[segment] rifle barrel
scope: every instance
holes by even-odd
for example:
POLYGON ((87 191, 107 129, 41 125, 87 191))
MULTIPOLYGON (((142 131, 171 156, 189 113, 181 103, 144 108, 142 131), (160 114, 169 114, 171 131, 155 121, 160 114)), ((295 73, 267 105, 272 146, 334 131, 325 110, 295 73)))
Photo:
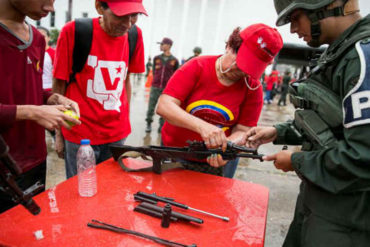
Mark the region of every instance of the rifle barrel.
POLYGON ((154 201, 158 201, 171 204, 171 205, 185 209, 188 209, 188 206, 184 204, 179 203, 172 200, 166 199, 162 197, 156 195, 150 194, 143 192, 137 192, 136 194, 137 196, 147 198, 154 201))
POLYGON ((238 153, 237 156, 238 157, 250 158, 255 159, 260 159, 258 160, 263 161, 263 156, 265 155, 258 154, 260 155, 254 154, 248 154, 242 153, 238 153))
POLYGON ((184 204, 179 203, 174 201, 168 200, 164 198, 153 194, 149 194, 144 192, 138 192, 134 195, 135 199, 135 200, 140 201, 140 199, 148 199, 146 200, 141 200, 144 202, 148 202, 149 200, 156 201, 156 202, 159 201, 171 204, 171 205, 179 207, 184 209, 188 209, 194 211, 211 216, 221 219, 227 222, 229 222, 229 218, 224 216, 221 216, 198 209, 192 208, 184 204))

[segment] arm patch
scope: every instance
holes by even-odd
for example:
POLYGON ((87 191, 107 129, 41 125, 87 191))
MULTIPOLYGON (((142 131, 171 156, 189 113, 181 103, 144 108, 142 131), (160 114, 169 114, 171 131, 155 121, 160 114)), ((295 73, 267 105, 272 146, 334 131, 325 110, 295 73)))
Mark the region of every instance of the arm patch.
POLYGON ((350 128, 356 126, 370 123, 370 40, 368 39, 365 41, 360 41, 356 43, 356 49, 360 59, 361 67, 360 77, 359 80, 352 90, 350 90, 343 100, 342 106, 343 108, 343 124, 345 128, 350 128))

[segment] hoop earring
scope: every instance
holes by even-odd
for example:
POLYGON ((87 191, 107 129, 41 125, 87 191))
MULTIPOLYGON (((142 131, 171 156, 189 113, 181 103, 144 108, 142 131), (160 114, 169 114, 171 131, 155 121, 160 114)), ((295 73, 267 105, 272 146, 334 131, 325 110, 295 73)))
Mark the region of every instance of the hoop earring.
POLYGON ((246 78, 245 76, 244 79, 244 80, 248 88, 249 89, 253 91, 258 89, 261 85, 261 83, 259 83, 259 85, 254 88, 252 88, 249 84, 247 79, 246 78))

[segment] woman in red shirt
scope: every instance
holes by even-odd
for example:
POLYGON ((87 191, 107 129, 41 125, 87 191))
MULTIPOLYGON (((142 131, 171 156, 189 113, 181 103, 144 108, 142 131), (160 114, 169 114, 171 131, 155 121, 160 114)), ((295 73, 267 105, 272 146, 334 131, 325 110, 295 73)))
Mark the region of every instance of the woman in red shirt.
MULTIPOLYGON (((166 121, 162 130, 162 141, 165 146, 187 146, 186 140, 203 140, 209 148, 221 147, 226 150, 227 141, 231 141, 239 145, 244 145, 246 140, 245 132, 250 128, 257 125, 263 103, 263 94, 259 79, 267 66, 282 47, 283 43, 280 35, 277 30, 263 24, 255 24, 241 31, 237 27, 230 36, 226 46, 226 52, 221 56, 202 56, 192 59, 173 74, 159 101, 157 111, 166 121)), ((234 177, 237 161, 231 162, 224 171, 223 167, 226 163, 221 156, 211 156, 206 161, 190 161, 182 162, 185 168, 228 177, 234 177)))

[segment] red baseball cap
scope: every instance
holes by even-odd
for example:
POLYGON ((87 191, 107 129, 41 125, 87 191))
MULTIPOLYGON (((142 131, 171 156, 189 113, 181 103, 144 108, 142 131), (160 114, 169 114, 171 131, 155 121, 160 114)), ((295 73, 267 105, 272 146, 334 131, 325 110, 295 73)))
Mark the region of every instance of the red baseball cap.
POLYGON ((106 2, 113 13, 118 16, 122 16, 131 14, 140 13, 147 15, 147 13, 142 3, 142 0, 101 0, 99 1, 106 2))
POLYGON ((240 32, 240 36, 243 41, 238 51, 236 60, 238 68, 255 79, 259 80, 263 73, 265 69, 273 60, 283 46, 283 42, 282 38, 277 29, 268 26, 264 24, 258 23, 250 26, 244 29, 240 32))

